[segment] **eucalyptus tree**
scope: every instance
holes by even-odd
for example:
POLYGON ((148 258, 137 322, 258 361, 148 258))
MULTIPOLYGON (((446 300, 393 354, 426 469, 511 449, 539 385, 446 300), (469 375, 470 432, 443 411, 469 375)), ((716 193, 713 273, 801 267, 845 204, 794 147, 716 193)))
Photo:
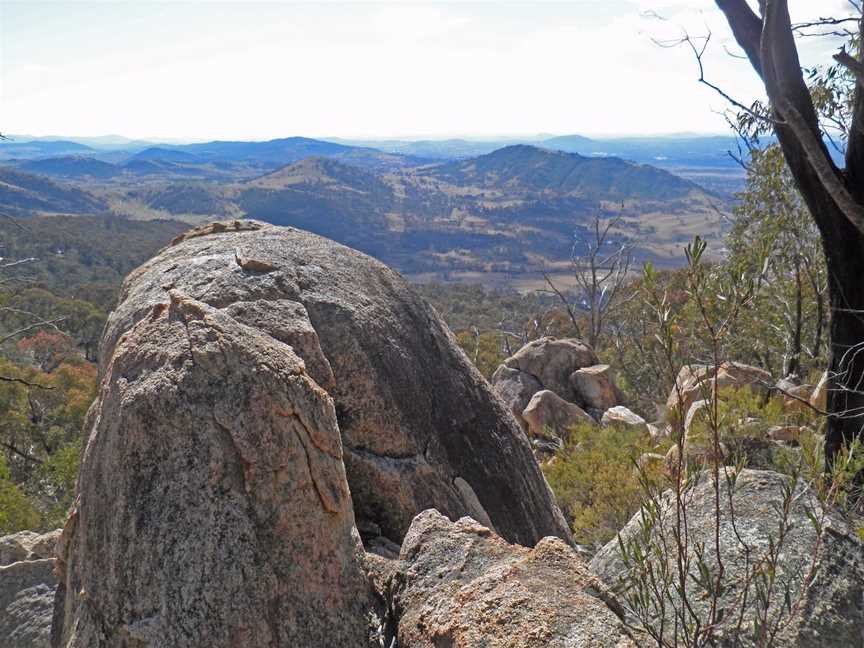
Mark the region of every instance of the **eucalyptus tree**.
POLYGON ((796 187, 779 147, 773 145, 761 150, 754 150, 748 168, 746 188, 740 195, 733 226, 727 238, 730 265, 739 269, 756 268, 758 273, 757 289, 753 307, 741 317, 742 330, 738 332, 739 357, 747 358, 747 350, 758 358, 758 362, 773 374, 781 371, 786 376, 794 374, 803 378, 822 362, 825 343, 827 276, 818 230, 796 187))
POLYGON ((764 113, 739 105, 755 122, 766 122, 775 135, 797 186, 820 234, 827 265, 830 309, 830 343, 828 417, 825 451, 830 463, 844 445, 864 435, 864 87, 864 65, 861 58, 862 11, 860 3, 852 0, 847 4, 852 11, 803 24, 792 23, 787 0, 759 0, 756 10, 745 0, 716 0, 741 48, 763 82, 770 106, 764 113), (810 79, 800 63, 798 36, 820 30, 832 37, 847 37, 846 44, 834 56, 835 64, 827 75, 810 79), (843 162, 838 164, 827 147, 838 132, 843 141, 843 162), (834 100, 826 102, 823 93, 827 90, 834 100))

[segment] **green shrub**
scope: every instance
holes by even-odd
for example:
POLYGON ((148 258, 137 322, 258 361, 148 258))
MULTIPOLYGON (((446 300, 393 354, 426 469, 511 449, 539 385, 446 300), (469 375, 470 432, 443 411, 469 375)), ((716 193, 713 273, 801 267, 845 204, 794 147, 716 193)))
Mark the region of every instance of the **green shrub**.
POLYGON ((4 457, 0 454, 0 535, 4 535, 27 529, 38 527, 40 520, 40 516, 33 506, 30 500, 13 481, 4 457))
POLYGON ((544 466, 543 470, 561 508, 571 525, 575 540, 582 544, 601 545, 612 539, 638 510, 643 500, 643 491, 635 462, 646 452, 663 453, 666 448, 656 446, 642 430, 629 426, 613 426, 601 428, 589 423, 576 425, 571 429, 568 443, 558 455, 544 466))

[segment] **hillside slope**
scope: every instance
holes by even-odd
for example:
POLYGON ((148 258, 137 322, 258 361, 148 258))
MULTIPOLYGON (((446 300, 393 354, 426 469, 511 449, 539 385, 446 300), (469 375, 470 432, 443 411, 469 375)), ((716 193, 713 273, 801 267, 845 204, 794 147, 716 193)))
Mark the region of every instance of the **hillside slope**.
POLYGON ((58 213, 92 213, 107 210, 106 202, 90 193, 77 188, 62 185, 40 175, 24 173, 5 167, 0 167, 0 203, 3 209, 16 215, 29 215, 35 212, 58 213))
POLYGON ((482 156, 432 167, 420 174, 459 186, 477 187, 512 192, 532 192, 597 200, 660 200, 680 198, 694 192, 702 191, 697 185, 655 167, 628 162, 618 158, 588 158, 577 154, 549 150, 527 145, 512 145, 482 156))

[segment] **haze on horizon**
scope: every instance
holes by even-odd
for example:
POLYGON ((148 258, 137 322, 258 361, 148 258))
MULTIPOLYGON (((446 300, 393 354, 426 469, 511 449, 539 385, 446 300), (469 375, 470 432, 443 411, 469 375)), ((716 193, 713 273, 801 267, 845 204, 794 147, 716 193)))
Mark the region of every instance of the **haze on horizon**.
MULTIPOLYGON (((81 137, 115 134, 146 140, 267 139, 289 136, 361 138, 432 138, 551 134, 614 135, 728 132, 721 114, 725 101, 700 83, 693 54, 686 48, 661 48, 653 41, 676 38, 684 27, 694 36, 714 33, 704 64, 710 79, 745 103, 761 96, 759 83, 747 62, 731 57, 726 50, 738 51, 713 0, 583 0, 527 4, 494 3, 229 2, 200 0, 191 2, 19 2, 0 0, 0 131, 8 133, 81 137)), ((828 60, 834 44, 818 38, 804 46, 805 63, 828 60)), ((813 17, 813 0, 791 0, 795 20, 813 17)), ((846 0, 820 1, 817 13, 827 15, 848 9, 846 0)))

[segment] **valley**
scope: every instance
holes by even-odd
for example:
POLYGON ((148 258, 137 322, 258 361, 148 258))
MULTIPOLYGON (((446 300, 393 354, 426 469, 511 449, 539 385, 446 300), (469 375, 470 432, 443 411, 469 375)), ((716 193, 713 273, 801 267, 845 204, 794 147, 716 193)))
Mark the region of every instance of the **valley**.
MULTIPOLYGON (((718 244, 731 206, 727 191, 701 187, 699 171, 688 165, 677 175, 659 167, 604 154, 591 156, 519 142, 486 151, 483 143, 460 147, 452 145, 378 148, 303 138, 289 138, 264 142, 223 142, 150 146, 138 150, 90 149, 72 142, 7 142, 0 144, 0 203, 11 215, 96 214, 137 221, 171 220, 194 224, 217 219, 248 218, 306 229, 375 256, 415 281, 464 282, 529 290, 541 285, 545 272, 567 285, 571 255, 585 244, 595 217, 619 219, 610 244, 632 240, 636 259, 671 268, 682 263, 682 247, 697 233, 718 244)), ((693 164, 707 156, 697 145, 692 155, 679 155, 675 162, 693 164)), ((561 148, 574 148, 572 138, 557 138, 561 148)), ((709 137, 708 147, 718 148, 721 144, 709 137)), ((725 167, 717 177, 727 179, 725 167)))

